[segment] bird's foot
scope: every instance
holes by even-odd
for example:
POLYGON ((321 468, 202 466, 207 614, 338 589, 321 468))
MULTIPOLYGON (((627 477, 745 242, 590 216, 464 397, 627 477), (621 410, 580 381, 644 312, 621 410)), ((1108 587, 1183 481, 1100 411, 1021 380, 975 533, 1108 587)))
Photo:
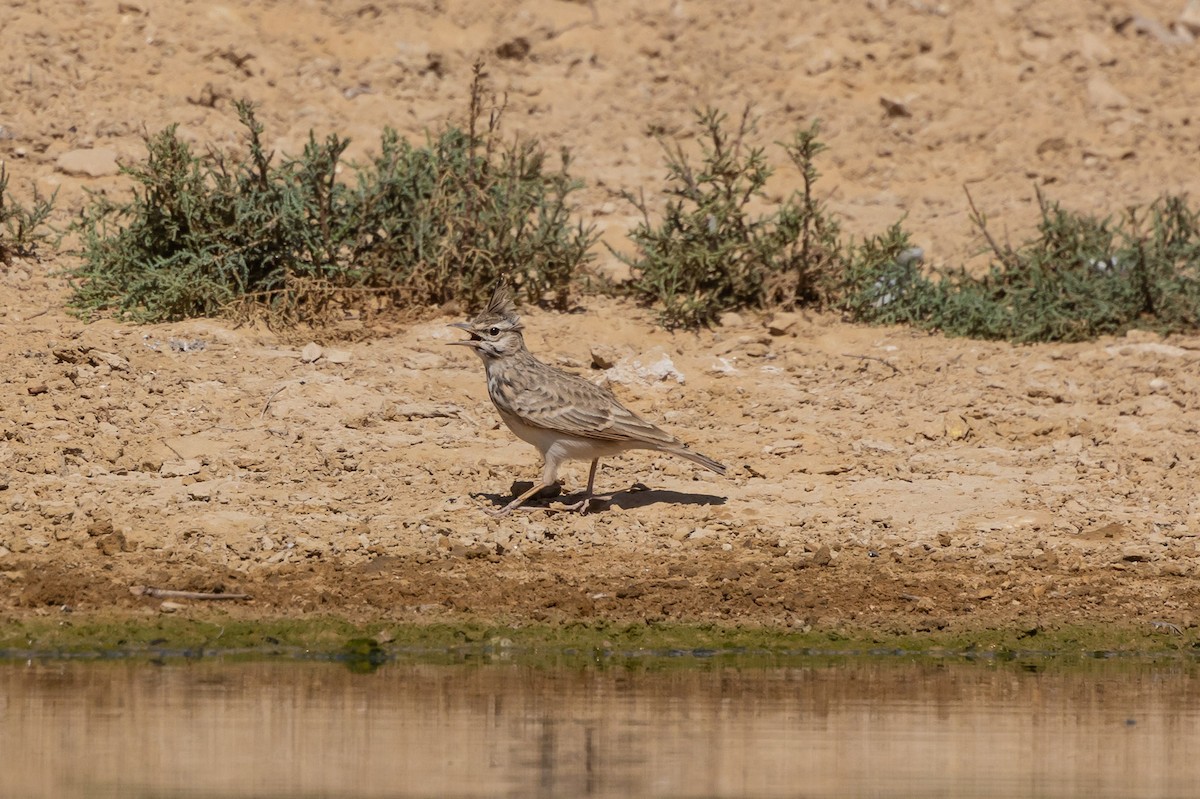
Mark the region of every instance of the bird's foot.
POLYGON ((539 506, 526 506, 525 504, 528 500, 545 495, 555 496, 561 492, 561 486, 557 484, 550 485, 520 484, 514 484, 514 494, 517 488, 528 488, 506 505, 499 508, 484 508, 485 513, 494 518, 501 518, 507 516, 513 511, 518 509, 525 510, 547 510, 547 508, 539 506))
POLYGON ((600 496, 591 495, 585 497, 574 503, 546 508, 549 512, 559 512, 563 513, 576 512, 581 515, 585 515, 598 506, 603 503, 611 502, 612 495, 600 496))

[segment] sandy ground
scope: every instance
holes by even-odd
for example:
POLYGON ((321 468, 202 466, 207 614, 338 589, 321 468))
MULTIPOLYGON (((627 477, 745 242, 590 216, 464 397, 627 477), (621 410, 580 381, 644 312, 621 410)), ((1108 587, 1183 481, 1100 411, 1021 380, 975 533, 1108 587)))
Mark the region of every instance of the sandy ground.
MULTIPOLYGON (((598 487, 617 492, 610 507, 584 517, 534 511, 495 521, 481 511, 539 472, 536 453, 500 426, 473 355, 447 346, 449 318, 374 328, 350 341, 321 338, 316 349, 261 329, 205 320, 151 327, 79 322, 63 312, 65 256, 0 269, 6 301, 0 312, 0 608, 8 617, 113 609, 159 613, 160 600, 131 595, 130 586, 250 592, 239 614, 322 614, 421 621, 475 615, 498 620, 650 619, 909 631, 1125 621, 1193 635, 1200 589, 1200 335, 1165 339, 1144 332, 1085 344, 1018 347, 848 325, 828 316, 800 315, 778 336, 753 314, 697 335, 659 331, 649 310, 585 296, 580 314, 527 313, 528 345, 546 360, 600 379, 592 350, 616 362, 607 376, 627 403, 731 468, 725 479, 670 458, 637 452, 603 463, 598 487)), ((1036 186, 1073 209, 1109 214, 1167 191, 1196 193, 1200 47, 1170 30, 1183 2, 756 2, 734 11, 729 2, 519 2, 499 12, 486 2, 75 3, 51 0, 1 10, 0 149, 18 197, 59 189, 58 224, 66 224, 91 191, 121 191, 109 162, 142 156, 141 134, 174 122, 191 141, 233 144, 239 131, 228 97, 254 99, 275 148, 294 151, 312 130, 352 136, 351 157, 366 156, 387 124, 414 138, 462 115, 472 60, 487 56, 494 87, 508 95, 507 129, 574 152, 582 214, 618 246, 636 217, 618 192, 660 186, 664 167, 655 132, 689 137, 692 108, 710 103, 733 113, 753 102, 766 143, 819 116, 828 145, 821 187, 851 235, 868 235, 902 217, 932 264, 967 264, 981 244, 967 217, 964 184, 1004 236, 1029 235, 1036 186)), ((781 198, 797 181, 782 164, 771 194, 781 198)), ((567 491, 582 488, 586 464, 566 469, 567 491)))

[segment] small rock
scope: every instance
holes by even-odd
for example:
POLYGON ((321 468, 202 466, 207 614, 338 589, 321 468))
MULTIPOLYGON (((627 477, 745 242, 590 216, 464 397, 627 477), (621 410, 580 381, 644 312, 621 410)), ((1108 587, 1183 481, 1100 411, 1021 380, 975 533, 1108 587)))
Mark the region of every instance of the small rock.
POLYGON ((708 372, 719 375, 732 374, 737 372, 736 367, 731 364, 727 358, 716 358, 707 368, 708 372))
POLYGON ((161 477, 167 478, 188 476, 196 474, 201 471, 202 465, 200 461, 195 459, 188 459, 183 461, 169 462, 164 462, 158 470, 161 477))
POLYGON ((1129 98, 1104 78, 1099 76, 1094 76, 1088 81, 1087 90, 1089 103, 1096 109, 1119 109, 1127 107, 1130 103, 1129 98))
POLYGON ((648 360, 652 355, 647 358, 648 364, 637 358, 625 358, 604 372, 605 376, 610 382, 631 385, 644 385, 671 379, 680 384, 685 382, 685 376, 678 371, 670 357, 660 350, 656 360, 648 360))
POLYGON ((911 117, 912 113, 907 104, 903 101, 880 96, 880 104, 884 109, 888 117, 899 117, 904 118, 911 117))
POLYGON ((75 507, 74 503, 57 501, 47 501, 39 504, 38 509, 42 516, 47 519, 56 524, 65 522, 75 513, 75 507))
POLYGON ((1178 19, 1179 25, 1194 35, 1200 35, 1200 0, 1189 0, 1178 19))
POLYGON ((960 415, 953 412, 949 412, 943 418, 944 435, 952 440, 964 440, 970 435, 971 427, 969 423, 960 415))
POLYGON ((1145 562, 1151 560, 1151 555, 1148 549, 1140 547, 1127 547, 1122 552, 1122 560, 1128 562, 1145 562))
POLYGON ((300 360, 304 363, 312 363, 318 360, 323 355, 323 350, 319 345, 314 342, 310 342, 300 351, 300 360))
POLYGON ((756 337, 743 335, 721 341, 716 342, 711 349, 711 353, 716 356, 721 356, 731 354, 735 352, 739 353, 756 344, 761 344, 765 350, 766 344, 759 341, 756 337))
POLYGON ((199 483, 195 483, 187 488, 187 496, 189 500, 207 502, 211 500, 213 495, 213 490, 211 480, 199 483))
MULTIPOLYGON (((1133 15, 1116 24, 1117 31, 1124 31, 1125 27, 1131 28, 1136 34, 1153 37, 1161 43, 1167 45, 1177 45, 1185 42, 1187 38, 1175 34, 1165 25, 1154 19, 1140 15, 1133 15)), ((1187 31, 1186 27, 1182 28, 1187 31)))
POLYGON ((184 604, 168 600, 161 603, 159 608, 162 613, 174 613, 185 608, 184 604))
POLYGON ((593 345, 590 351, 591 357, 591 366, 593 369, 606 370, 612 368, 615 364, 617 360, 616 350, 610 346, 599 344, 601 345, 593 345))
POLYGON ((369 413, 356 414, 342 418, 340 423, 344 426, 350 429, 362 429, 371 426, 375 419, 374 415, 369 413))
POLYGON ((1026 395, 1031 398, 1038 399, 1049 399, 1056 403, 1064 402, 1066 398, 1063 390, 1060 386, 1051 385, 1039 382, 1030 382, 1025 388, 1026 395))
POLYGON ((201 339, 191 339, 193 340, 172 338, 168 340, 168 346, 172 351, 184 353, 202 351, 206 349, 207 343, 201 339))
POLYGON ((94 148, 68 151, 59 156, 56 162, 56 170, 69 175, 95 178, 119 174, 119 167, 116 160, 116 152, 108 148, 94 148))
POLYGON ((628 264, 614 257, 602 260, 594 267, 601 277, 613 284, 619 286, 632 282, 634 278, 632 267, 628 264))
POLYGON ((811 560, 812 565, 819 566, 827 566, 831 564, 832 560, 832 551, 828 545, 822 544, 813 555, 811 560))
POLYGON ((472 559, 479 558, 487 558, 498 554, 494 546, 482 542, 474 545, 469 548, 467 553, 467 557, 472 559))
POLYGON ((807 75, 812 76, 819 75, 832 69, 836 55, 832 49, 826 48, 824 51, 810 57, 805 64, 805 71, 807 75))
POLYGON ((1070 146, 1064 137, 1051 137, 1040 142, 1036 148, 1035 152, 1038 157, 1043 158, 1049 155, 1060 154, 1069 152, 1070 146))
POLYGON ((744 319, 740 314, 730 311, 720 315, 718 319, 718 324, 722 327, 735 327, 744 325, 744 319))
POLYGON ((123 533, 118 531, 111 534, 102 536, 96 539, 96 545, 100 552, 108 558, 120 552, 129 551, 128 543, 123 533))
POLYGON ((1049 39, 1041 37, 1023 39, 1017 43, 1017 51, 1025 58, 1032 61, 1041 62, 1047 61, 1050 56, 1051 48, 1051 43, 1049 39))
POLYGON ((77 364, 81 363, 87 358, 88 348, 84 347, 59 347, 52 349, 52 354, 56 361, 64 363, 77 364))
POLYGON ((337 364, 342 364, 349 363, 352 359, 352 354, 349 350, 335 349, 331 349, 324 352, 325 360, 330 363, 337 364))
POLYGON ((644 595, 646 591, 646 586, 640 583, 633 583, 618 589, 615 593, 616 598, 621 599, 631 599, 640 597, 644 595))
POLYGON ((114 529, 111 517, 107 515, 105 511, 96 511, 86 528, 88 535, 93 537, 104 536, 112 534, 114 529))
POLYGON ((145 472, 159 472, 164 464, 163 459, 154 455, 146 455, 139 460, 137 464, 137 470, 145 472))
POLYGON ((511 40, 502 44, 496 48, 495 53, 499 58, 509 60, 523 60, 528 56, 531 50, 531 44, 527 38, 519 36, 511 40))
POLYGON ((117 354, 98 350, 90 350, 87 357, 93 365, 105 364, 115 371, 119 371, 126 372, 130 371, 130 365, 127 359, 117 354))
POLYGON ((1082 32, 1080 39, 1080 53, 1085 60, 1101 66, 1110 66, 1116 63, 1117 59, 1107 44, 1096 34, 1089 32, 1082 32))

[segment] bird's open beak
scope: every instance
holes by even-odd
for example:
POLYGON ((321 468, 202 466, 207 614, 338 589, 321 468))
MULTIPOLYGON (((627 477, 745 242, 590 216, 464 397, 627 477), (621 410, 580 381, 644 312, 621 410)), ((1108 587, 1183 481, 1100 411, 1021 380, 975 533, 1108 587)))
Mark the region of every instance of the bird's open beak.
POLYGON ((465 322, 450 323, 448 326, 465 330, 472 334, 472 339, 448 342, 448 345, 460 345, 475 348, 481 340, 481 339, 472 332, 470 324, 465 322))

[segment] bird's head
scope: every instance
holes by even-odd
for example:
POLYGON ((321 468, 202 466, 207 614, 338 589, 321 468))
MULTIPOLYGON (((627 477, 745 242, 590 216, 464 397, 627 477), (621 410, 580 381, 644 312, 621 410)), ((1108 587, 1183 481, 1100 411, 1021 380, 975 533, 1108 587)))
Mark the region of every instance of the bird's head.
POLYGON ((477 316, 466 322, 453 323, 449 326, 464 330, 472 336, 467 340, 451 342, 449 344, 471 347, 486 364, 489 360, 513 354, 524 348, 522 332, 523 328, 507 287, 502 284, 495 289, 487 306, 477 316))

